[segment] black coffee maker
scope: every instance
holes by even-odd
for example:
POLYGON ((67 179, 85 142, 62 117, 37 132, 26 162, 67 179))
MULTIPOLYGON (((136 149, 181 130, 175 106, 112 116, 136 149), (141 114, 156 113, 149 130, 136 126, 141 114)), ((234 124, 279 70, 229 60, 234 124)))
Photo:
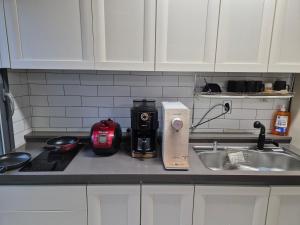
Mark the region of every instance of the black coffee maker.
POLYGON ((133 100, 133 106, 131 109, 131 153, 132 157, 139 158, 151 158, 157 155, 156 145, 157 131, 159 125, 158 118, 158 112, 155 105, 155 100, 148 100, 145 99, 141 100, 133 100))

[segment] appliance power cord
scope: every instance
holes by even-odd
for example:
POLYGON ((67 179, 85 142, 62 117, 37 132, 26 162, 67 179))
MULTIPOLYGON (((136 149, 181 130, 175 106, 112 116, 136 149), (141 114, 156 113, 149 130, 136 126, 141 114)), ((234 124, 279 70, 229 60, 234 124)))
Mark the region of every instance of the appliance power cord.
POLYGON ((206 123, 216 119, 222 116, 227 114, 230 110, 230 105, 227 103, 223 104, 218 104, 210 108, 202 117, 196 125, 193 125, 189 128, 193 131, 198 127, 206 123), (224 112, 219 115, 207 120, 203 122, 203 121, 210 112, 217 107, 219 106, 222 106, 224 108, 225 112, 224 112))

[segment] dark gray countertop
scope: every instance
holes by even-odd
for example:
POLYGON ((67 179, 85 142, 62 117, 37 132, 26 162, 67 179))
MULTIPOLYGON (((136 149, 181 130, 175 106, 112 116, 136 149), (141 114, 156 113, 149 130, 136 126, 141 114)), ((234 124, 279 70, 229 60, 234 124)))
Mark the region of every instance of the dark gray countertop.
MULTIPOLYGON (((156 184, 210 184, 251 185, 300 185, 300 171, 280 172, 263 172, 237 171, 233 170, 229 171, 212 171, 204 167, 197 155, 190 147, 190 170, 186 171, 167 171, 163 168, 163 164, 160 158, 147 159, 143 160, 132 158, 123 151, 120 151, 115 155, 108 157, 96 157, 89 147, 84 147, 77 155, 69 165, 64 172, 20 172, 17 170, 9 171, 4 174, 0 175, 0 185, 16 184, 21 185, 44 184, 137 184, 141 183, 156 184)), ((39 154, 43 149, 43 143, 29 143, 17 150, 31 153, 33 157, 39 154)), ((300 153, 296 147, 289 146, 295 153, 300 153)))

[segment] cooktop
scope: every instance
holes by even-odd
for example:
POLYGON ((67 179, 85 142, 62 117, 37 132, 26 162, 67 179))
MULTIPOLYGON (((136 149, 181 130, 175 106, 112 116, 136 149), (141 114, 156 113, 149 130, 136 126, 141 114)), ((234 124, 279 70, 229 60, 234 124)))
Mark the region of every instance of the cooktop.
POLYGON ((77 154, 79 151, 81 147, 79 147, 71 151, 63 153, 54 151, 48 151, 46 150, 41 153, 37 156, 30 162, 25 165, 22 169, 19 170, 22 172, 33 172, 60 171, 64 171, 69 164, 77 154))

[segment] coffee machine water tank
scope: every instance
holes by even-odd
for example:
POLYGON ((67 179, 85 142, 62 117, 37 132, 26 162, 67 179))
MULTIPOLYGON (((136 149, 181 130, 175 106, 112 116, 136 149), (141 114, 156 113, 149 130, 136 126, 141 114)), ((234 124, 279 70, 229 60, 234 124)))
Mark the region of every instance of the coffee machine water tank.
POLYGON ((162 102, 162 110, 163 118, 162 125, 163 123, 162 132, 162 156, 165 169, 170 170, 189 170, 188 153, 189 132, 190 116, 190 111, 185 105, 180 102, 162 102))

